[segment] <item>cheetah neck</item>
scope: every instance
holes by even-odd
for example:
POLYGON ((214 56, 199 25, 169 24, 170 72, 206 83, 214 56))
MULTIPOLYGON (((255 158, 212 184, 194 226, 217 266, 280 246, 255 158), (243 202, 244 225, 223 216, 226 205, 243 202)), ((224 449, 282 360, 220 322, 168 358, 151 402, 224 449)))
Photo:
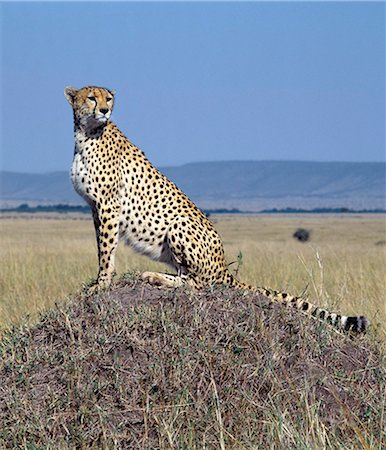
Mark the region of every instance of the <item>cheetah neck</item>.
POLYGON ((110 123, 110 121, 102 122, 96 121, 95 119, 91 118, 84 122, 77 118, 74 113, 74 128, 75 136, 81 134, 86 138, 90 138, 94 139, 98 138, 102 136, 105 129, 110 123))

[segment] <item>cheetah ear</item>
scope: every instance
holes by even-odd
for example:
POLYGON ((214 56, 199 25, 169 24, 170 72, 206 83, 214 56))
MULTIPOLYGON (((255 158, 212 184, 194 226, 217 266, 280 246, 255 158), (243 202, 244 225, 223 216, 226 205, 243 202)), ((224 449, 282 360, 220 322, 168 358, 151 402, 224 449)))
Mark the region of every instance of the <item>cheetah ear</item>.
POLYGON ((110 93, 114 96, 116 94, 116 90, 110 90, 110 93))
POLYGON ((78 91, 78 90, 72 87, 69 86, 64 89, 64 94, 71 106, 73 106, 76 95, 78 91))

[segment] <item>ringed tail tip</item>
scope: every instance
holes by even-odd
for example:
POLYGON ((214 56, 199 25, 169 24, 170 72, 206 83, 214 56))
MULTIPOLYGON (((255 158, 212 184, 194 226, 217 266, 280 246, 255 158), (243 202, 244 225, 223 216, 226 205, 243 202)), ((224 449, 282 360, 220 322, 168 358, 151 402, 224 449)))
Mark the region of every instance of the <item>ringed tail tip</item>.
POLYGON ((364 332, 368 329, 370 325, 370 321, 364 316, 353 316, 349 317, 342 317, 342 324, 344 331, 364 332))

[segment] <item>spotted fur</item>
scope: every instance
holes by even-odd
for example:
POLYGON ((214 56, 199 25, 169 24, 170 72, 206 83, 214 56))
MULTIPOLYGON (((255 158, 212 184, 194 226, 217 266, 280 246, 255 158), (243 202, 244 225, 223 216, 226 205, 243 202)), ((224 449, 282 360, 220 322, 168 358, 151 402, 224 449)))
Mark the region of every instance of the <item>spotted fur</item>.
POLYGON ((68 86, 65 90, 65 95, 74 110, 75 149, 71 178, 75 189, 91 206, 95 226, 98 249, 99 270, 96 288, 109 287, 114 271, 115 252, 120 238, 137 251, 155 260, 163 262, 175 269, 176 275, 146 272, 142 276, 145 281, 164 286, 179 286, 186 284, 197 289, 213 285, 227 285, 235 288, 256 291, 276 302, 295 307, 344 330, 364 331, 369 324, 365 317, 349 317, 331 313, 312 304, 301 298, 263 288, 246 285, 236 280, 228 270, 221 240, 213 225, 188 197, 172 182, 159 172, 147 159, 142 151, 129 141, 110 119, 114 103, 114 92, 105 88, 90 86, 78 90, 68 86))

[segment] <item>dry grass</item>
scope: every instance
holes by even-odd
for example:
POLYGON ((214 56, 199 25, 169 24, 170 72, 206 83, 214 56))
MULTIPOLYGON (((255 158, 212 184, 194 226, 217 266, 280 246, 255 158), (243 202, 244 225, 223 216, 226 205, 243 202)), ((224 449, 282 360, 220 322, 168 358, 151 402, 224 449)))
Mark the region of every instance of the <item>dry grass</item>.
MULTIPOLYGON (((241 250, 243 263, 239 271, 239 278, 252 284, 263 285, 301 295, 307 289, 307 295, 316 302, 348 314, 365 313, 373 323, 386 323, 385 301, 385 265, 386 245, 375 245, 385 240, 385 219, 383 215, 334 217, 308 216, 219 216, 213 218, 224 241, 228 262, 235 261, 241 250), (292 234, 298 226, 313 230, 310 243, 299 243, 292 238, 292 234)), ((51 307, 55 301, 79 290, 81 285, 97 275, 97 261, 94 231, 90 218, 48 217, 29 216, 31 217, 0 218, 1 235, 0 248, 0 326, 8 326, 17 322, 28 313, 32 321, 36 319, 37 313, 51 307)), ((117 271, 165 270, 165 266, 153 262, 136 254, 132 250, 121 244, 117 256, 117 271)), ((237 263, 230 267, 236 269, 237 263)))
POLYGON ((229 217, 218 221, 217 227, 224 239, 230 262, 236 260, 239 250, 243 255, 243 264, 239 273, 240 278, 252 284, 264 285, 299 295, 304 293, 316 303, 347 314, 365 313, 374 324, 384 325, 386 321, 385 301, 386 297, 386 256, 385 235, 385 215, 362 216, 267 216, 244 218, 239 223, 238 218, 229 217), (293 239, 292 232, 301 227, 311 230, 311 240, 307 243, 302 243, 293 239))

